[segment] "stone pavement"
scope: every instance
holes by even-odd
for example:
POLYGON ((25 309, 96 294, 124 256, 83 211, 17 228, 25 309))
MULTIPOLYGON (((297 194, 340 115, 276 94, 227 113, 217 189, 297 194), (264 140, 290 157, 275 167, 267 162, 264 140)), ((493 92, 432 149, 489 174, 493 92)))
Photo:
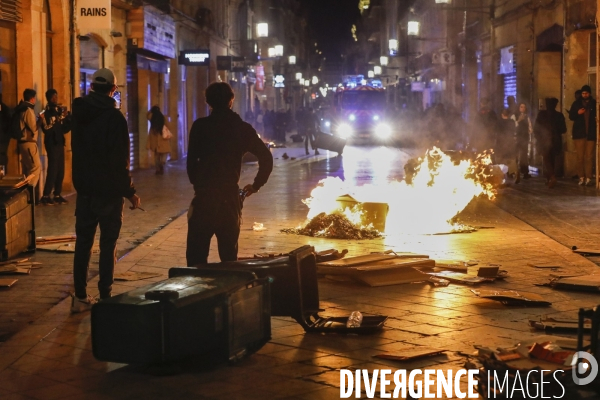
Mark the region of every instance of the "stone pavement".
MULTIPOLYGON (((466 360, 459 352, 472 352, 474 343, 491 347, 508 346, 540 335, 529 330, 527 320, 542 315, 560 315, 573 317, 579 308, 595 306, 599 300, 594 295, 559 291, 532 285, 546 279, 548 272, 528 267, 527 263, 557 263, 564 266, 564 273, 590 273, 598 269, 595 265, 487 200, 474 201, 462 214, 462 220, 467 223, 496 227, 469 234, 437 235, 409 235, 364 241, 337 240, 288 235, 279 232, 280 228, 295 226, 304 221, 306 209, 299 201, 316 184, 307 171, 314 167, 325 168, 334 173, 327 165, 341 161, 325 154, 311 164, 295 149, 284 149, 297 160, 276 160, 276 174, 260 193, 246 201, 240 244, 240 255, 250 255, 258 251, 287 251, 308 243, 320 250, 329 248, 348 249, 352 255, 384 250, 424 252, 434 258, 479 260, 483 263, 498 263, 511 274, 507 280, 486 286, 527 291, 541 294, 554 303, 548 308, 526 308, 510 307, 475 297, 468 287, 457 285, 435 288, 422 284, 399 285, 375 288, 320 279, 319 285, 322 315, 348 315, 353 309, 368 314, 384 314, 390 317, 381 333, 366 336, 305 334, 300 326, 288 318, 273 318, 272 340, 257 353, 234 365, 216 365, 206 368, 184 367, 180 373, 172 376, 154 376, 141 367, 96 361, 91 352, 89 313, 70 316, 68 299, 62 302, 0 346, 0 399, 118 399, 122 398, 265 399, 339 399, 340 368, 360 368, 372 370, 377 368, 410 369, 435 365, 438 369, 461 368, 466 360), (375 359, 374 354, 393 351, 411 344, 431 345, 449 350, 445 355, 404 363, 375 359), (250 229, 254 221, 266 223, 267 231, 255 232, 250 229), (297 195, 293 201, 279 195, 293 190, 297 195), (297 184, 290 185, 289 174, 298 174, 297 184), (284 209, 287 219, 275 217, 279 208, 284 209)), ((117 283, 115 292, 120 293, 167 277, 168 267, 185 264, 186 215, 182 215, 131 251, 118 262, 117 271, 148 271, 160 273, 163 277, 151 280, 117 283)), ((250 168, 243 177, 242 184, 255 172, 250 168)), ((216 248, 212 248, 210 258, 215 259, 216 248)), ((89 283, 92 289, 96 278, 89 283)))

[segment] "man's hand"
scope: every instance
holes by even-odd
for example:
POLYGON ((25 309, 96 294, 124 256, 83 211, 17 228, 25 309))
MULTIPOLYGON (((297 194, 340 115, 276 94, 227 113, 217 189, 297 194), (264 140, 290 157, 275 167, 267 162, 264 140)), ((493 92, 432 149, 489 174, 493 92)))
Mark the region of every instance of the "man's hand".
POLYGON ((141 203, 141 202, 140 198, 136 195, 135 194, 129 198, 127 199, 131 202, 132 206, 128 207, 132 210, 133 210, 140 207, 141 203))
POLYGON ((255 193, 259 191, 255 190, 252 184, 247 184, 243 189, 246 193, 246 197, 250 197, 253 193, 255 193))
POLYGON ((578 114, 580 114, 580 115, 585 113, 586 109, 585 108, 581 108, 578 110, 578 114))

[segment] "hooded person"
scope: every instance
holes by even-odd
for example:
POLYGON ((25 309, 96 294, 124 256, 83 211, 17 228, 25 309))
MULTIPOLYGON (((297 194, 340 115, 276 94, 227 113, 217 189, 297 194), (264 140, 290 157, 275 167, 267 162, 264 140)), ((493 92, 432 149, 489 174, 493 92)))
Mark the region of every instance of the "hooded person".
POLYGON ((99 283, 98 287, 101 300, 111 296, 116 254, 116 245, 122 224, 124 197, 131 202, 130 210, 140 207, 140 199, 137 195, 129 171, 129 132, 126 119, 116 107, 116 101, 111 97, 117 87, 115 76, 111 70, 102 67, 94 73, 92 79, 92 91, 87 96, 74 99, 72 110, 73 117, 72 126, 72 173, 74 186, 77 192, 76 209, 76 244, 73 271, 75 291, 70 312, 76 313, 89 310, 97 300, 87 293, 87 279, 91 252, 97 227, 100 227, 99 283))
POLYGON ((579 185, 592 185, 592 166, 594 159, 594 153, 596 142, 596 101, 591 95, 591 87, 585 84, 581 89, 581 97, 575 100, 569 110, 569 118, 573 123, 572 136, 576 151, 577 159, 577 168, 579 180, 579 185))
POLYGON ((562 151, 562 134, 566 132, 566 124, 564 116, 561 112, 555 110, 559 100, 555 98, 545 98, 546 109, 539 112, 535 120, 533 131, 539 151, 543 158, 544 174, 547 180, 548 187, 551 188, 556 184, 556 160, 560 155, 562 151))

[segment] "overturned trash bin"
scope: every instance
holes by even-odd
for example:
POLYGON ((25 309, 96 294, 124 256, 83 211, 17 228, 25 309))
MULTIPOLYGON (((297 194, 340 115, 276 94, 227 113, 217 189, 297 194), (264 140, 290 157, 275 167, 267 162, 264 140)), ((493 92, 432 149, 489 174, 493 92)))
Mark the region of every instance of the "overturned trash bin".
MULTIPOLYGON (((257 277, 270 280, 271 306, 271 316, 288 316, 293 318, 303 327, 306 332, 365 333, 372 333, 382 328, 387 316, 364 316, 360 326, 351 328, 346 326, 349 317, 322 317, 320 314, 316 259, 314 247, 306 245, 290 252, 288 256, 269 258, 263 258, 211 264, 207 264, 206 268, 233 271, 252 271, 257 277)), ((197 268, 172 268, 168 271, 170 277, 203 275, 204 266, 197 268)))
POLYGON ((234 361, 261 348, 271 337, 269 284, 248 271, 218 271, 205 269, 194 276, 181 276, 135 289, 129 292, 103 300, 93 306, 91 316, 93 354, 98 360, 123 363, 158 363, 205 355, 218 359, 234 361))
POLYGON ((387 215, 389 211, 389 206, 387 203, 367 202, 360 202, 347 194, 338 197, 336 201, 340 206, 341 211, 348 208, 352 211, 362 211, 361 220, 361 225, 365 226, 372 224, 373 228, 381 232, 385 232, 385 227, 387 215))

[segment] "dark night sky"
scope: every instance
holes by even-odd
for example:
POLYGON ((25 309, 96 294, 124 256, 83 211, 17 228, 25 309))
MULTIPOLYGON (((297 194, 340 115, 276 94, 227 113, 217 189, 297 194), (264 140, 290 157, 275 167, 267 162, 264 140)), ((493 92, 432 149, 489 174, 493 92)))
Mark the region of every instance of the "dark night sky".
POLYGON ((344 44, 352 40, 351 31, 352 24, 355 24, 360 15, 358 7, 358 0, 300 0, 308 6, 309 14, 309 27, 316 36, 316 40, 319 50, 323 51, 323 55, 329 60, 334 61, 339 60, 344 48, 344 44))

